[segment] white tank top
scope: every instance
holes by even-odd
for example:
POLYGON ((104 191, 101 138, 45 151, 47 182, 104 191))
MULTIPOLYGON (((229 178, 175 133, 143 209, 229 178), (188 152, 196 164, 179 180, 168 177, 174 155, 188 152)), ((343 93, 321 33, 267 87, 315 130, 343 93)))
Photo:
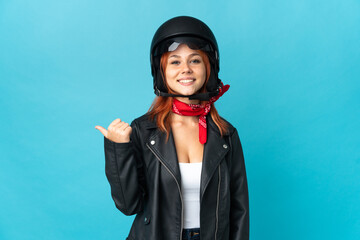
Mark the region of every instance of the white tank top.
POLYGON ((200 228, 200 180, 201 176, 202 162, 198 163, 179 163, 181 175, 181 185, 182 193, 184 204, 184 228, 200 228))

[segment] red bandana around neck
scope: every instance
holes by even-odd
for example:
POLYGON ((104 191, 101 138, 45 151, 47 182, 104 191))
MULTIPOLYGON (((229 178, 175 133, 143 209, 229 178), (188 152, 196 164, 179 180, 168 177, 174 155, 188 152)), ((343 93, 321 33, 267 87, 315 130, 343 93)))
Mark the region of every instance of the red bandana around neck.
POLYGON ((199 116, 199 140, 201 144, 205 144, 207 140, 207 130, 206 115, 210 112, 211 106, 211 104, 218 100, 225 92, 229 89, 230 85, 225 85, 225 86, 221 83, 222 87, 219 89, 219 93, 218 95, 211 98, 207 103, 203 105, 199 104, 188 104, 180 101, 174 98, 173 99, 172 111, 177 114, 185 116, 199 116))

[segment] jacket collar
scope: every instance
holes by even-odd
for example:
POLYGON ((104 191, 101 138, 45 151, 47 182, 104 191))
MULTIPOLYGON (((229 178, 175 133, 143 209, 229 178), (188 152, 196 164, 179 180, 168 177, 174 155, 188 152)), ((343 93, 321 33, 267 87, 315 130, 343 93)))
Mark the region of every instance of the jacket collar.
MULTIPOLYGON (((220 132, 210 116, 207 116, 207 141, 204 146, 202 170, 200 188, 200 195, 201 199, 208 184, 216 169, 226 154, 229 150, 229 147, 223 137, 221 137, 220 132)), ((171 131, 167 143, 166 141, 166 133, 160 131, 157 127, 156 123, 151 121, 146 121, 146 125, 145 128, 149 130, 153 130, 153 132, 148 140, 146 144, 158 158, 159 161, 167 168, 177 181, 180 186, 181 184, 181 177, 173 135, 171 131)))

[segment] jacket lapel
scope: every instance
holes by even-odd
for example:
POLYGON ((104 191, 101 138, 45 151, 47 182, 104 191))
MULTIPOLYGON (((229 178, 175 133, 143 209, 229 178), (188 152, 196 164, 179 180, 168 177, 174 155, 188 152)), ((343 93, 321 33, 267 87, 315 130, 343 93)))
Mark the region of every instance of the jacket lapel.
POLYGON ((159 159, 158 159, 168 169, 178 182, 180 184, 181 180, 181 176, 178 162, 174 139, 171 131, 169 137, 168 141, 166 141, 166 133, 162 132, 158 129, 156 129, 147 142, 148 147, 154 152, 159 159))
POLYGON ((207 123, 208 127, 207 128, 207 141, 204 146, 203 163, 201 176, 200 191, 200 199, 201 199, 210 180, 218 166, 223 159, 226 154, 229 150, 229 147, 225 141, 221 136, 219 131, 216 125, 213 121, 209 115, 207 123))

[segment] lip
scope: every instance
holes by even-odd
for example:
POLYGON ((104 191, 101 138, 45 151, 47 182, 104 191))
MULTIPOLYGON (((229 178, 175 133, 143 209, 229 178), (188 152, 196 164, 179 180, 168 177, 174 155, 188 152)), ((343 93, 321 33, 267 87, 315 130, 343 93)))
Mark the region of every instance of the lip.
POLYGON ((179 78, 178 81, 183 80, 195 80, 195 78, 191 77, 182 77, 184 78, 179 78))
POLYGON ((191 77, 184 77, 186 78, 181 78, 176 81, 183 86, 189 86, 193 84, 194 84, 194 83, 196 79, 191 77), (193 81, 185 82, 180 82, 183 80, 191 80, 193 81))

